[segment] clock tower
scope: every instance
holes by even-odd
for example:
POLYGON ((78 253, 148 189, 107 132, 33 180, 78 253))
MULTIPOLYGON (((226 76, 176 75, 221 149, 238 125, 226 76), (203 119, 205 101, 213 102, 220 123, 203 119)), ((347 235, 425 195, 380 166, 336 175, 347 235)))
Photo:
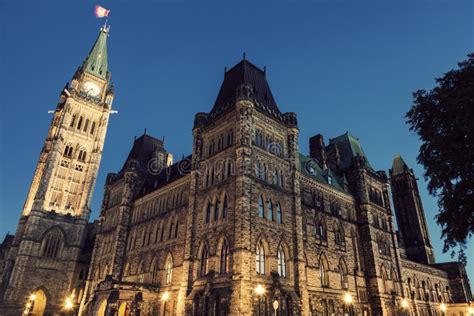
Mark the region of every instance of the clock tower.
POLYGON ((85 243, 90 227, 89 221, 91 200, 101 158, 114 94, 108 69, 107 40, 110 30, 105 26, 100 29, 98 37, 83 64, 77 69, 70 83, 65 86, 60 95, 45 142, 42 148, 30 189, 24 205, 12 246, 9 252, 6 271, 3 276, 1 293, 3 297, 2 305, 21 308, 26 307, 29 295, 34 294, 30 312, 37 316, 55 310, 64 304, 64 300, 70 295, 79 302, 83 284, 87 270, 87 260, 83 263, 85 243))

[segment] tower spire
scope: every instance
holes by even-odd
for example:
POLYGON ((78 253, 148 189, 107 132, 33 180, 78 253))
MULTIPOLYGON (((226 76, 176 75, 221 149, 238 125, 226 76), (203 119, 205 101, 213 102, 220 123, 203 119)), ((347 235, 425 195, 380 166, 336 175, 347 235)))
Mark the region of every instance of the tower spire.
POLYGON ((84 63, 84 70, 88 73, 102 79, 107 79, 108 67, 107 38, 109 34, 110 27, 105 24, 100 30, 99 34, 95 42, 84 63))

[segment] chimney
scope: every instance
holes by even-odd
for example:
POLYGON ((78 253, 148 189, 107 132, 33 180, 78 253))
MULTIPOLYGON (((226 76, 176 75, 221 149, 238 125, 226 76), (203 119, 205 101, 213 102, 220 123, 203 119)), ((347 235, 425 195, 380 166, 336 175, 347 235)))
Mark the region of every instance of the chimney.
POLYGON ((340 156, 339 151, 337 146, 333 143, 334 144, 330 144, 326 147, 327 157, 327 163, 333 170, 338 172, 340 167, 340 156))
POLYGON ((317 160, 322 169, 327 169, 326 160, 326 156, 324 140, 322 134, 318 134, 312 137, 311 137, 309 141, 309 145, 310 157, 317 160))

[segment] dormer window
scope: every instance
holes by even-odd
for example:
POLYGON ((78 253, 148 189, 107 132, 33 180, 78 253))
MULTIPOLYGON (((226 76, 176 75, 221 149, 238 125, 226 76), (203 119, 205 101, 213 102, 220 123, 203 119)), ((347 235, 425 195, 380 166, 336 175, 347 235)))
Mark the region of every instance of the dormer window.
POLYGON ((327 177, 327 181, 329 185, 332 185, 333 184, 333 180, 331 176, 328 175, 327 177))

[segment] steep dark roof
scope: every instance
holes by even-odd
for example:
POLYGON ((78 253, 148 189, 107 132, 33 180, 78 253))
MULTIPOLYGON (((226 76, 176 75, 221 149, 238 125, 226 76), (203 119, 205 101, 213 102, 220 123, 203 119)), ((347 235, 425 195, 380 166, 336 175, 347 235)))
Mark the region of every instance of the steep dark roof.
POLYGON ((343 177, 338 177, 330 168, 323 170, 315 161, 315 160, 299 152, 299 170, 305 175, 312 178, 317 181, 326 185, 331 186, 335 188, 340 191, 348 192, 347 187, 344 182, 345 182, 343 177), (328 175, 332 179, 331 184, 328 179, 328 175))
POLYGON ((401 156, 402 155, 396 155, 394 158, 392 167, 391 171, 393 175, 395 175, 400 174, 409 169, 408 167, 401 156))
POLYGON ((366 158, 367 166, 372 169, 367 157, 364 152, 358 138, 355 137, 347 132, 346 133, 335 138, 329 140, 329 144, 335 144, 337 147, 340 154, 341 162, 341 167, 344 169, 349 167, 352 161, 352 158, 356 156, 362 156, 366 158))
POLYGON ((153 157, 153 153, 159 150, 164 150, 163 145, 163 141, 146 134, 143 135, 136 139, 135 140, 131 150, 128 156, 122 169, 126 166, 127 162, 131 160, 135 160, 138 161, 141 168, 145 168, 149 162, 153 157))
POLYGON ((218 95, 210 115, 222 112, 227 109, 227 106, 234 101, 239 94, 239 89, 244 86, 252 87, 252 98, 259 102, 269 110, 277 114, 281 113, 274 99, 267 81, 266 79, 265 72, 260 69, 248 61, 244 59, 225 73, 224 80, 222 84, 218 95))

